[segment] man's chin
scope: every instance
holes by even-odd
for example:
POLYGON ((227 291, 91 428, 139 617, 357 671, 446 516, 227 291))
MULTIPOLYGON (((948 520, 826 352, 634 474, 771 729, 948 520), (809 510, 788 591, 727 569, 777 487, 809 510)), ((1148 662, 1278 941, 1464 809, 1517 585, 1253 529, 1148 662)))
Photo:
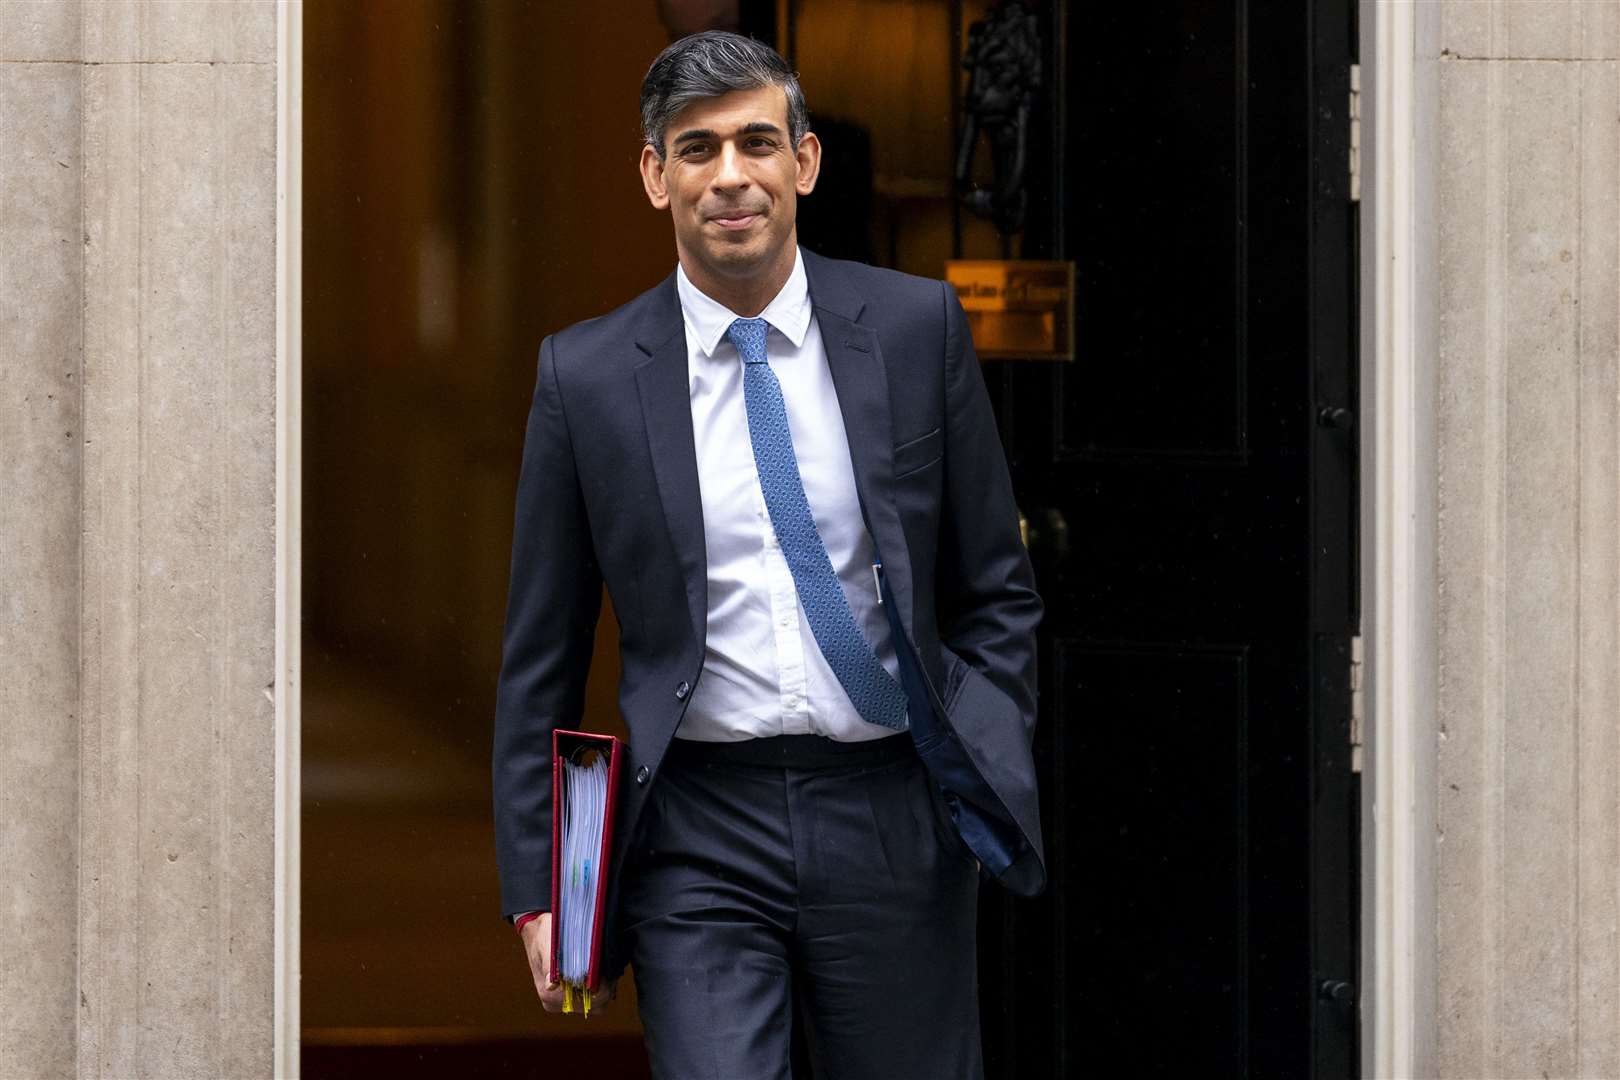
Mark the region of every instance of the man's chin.
POLYGON ((761 235, 739 238, 730 242, 720 241, 705 245, 708 262, 717 269, 732 274, 744 274, 768 263, 773 252, 769 245, 768 237, 761 235))

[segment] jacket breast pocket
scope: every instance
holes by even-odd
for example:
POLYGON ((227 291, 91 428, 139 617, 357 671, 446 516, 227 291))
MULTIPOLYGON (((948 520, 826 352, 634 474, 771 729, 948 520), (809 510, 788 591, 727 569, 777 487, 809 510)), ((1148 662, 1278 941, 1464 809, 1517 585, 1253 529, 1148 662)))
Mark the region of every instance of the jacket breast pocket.
POLYGON ((937 426, 931 431, 894 445, 893 450, 894 475, 897 480, 933 465, 941 460, 943 453, 943 428, 937 426))

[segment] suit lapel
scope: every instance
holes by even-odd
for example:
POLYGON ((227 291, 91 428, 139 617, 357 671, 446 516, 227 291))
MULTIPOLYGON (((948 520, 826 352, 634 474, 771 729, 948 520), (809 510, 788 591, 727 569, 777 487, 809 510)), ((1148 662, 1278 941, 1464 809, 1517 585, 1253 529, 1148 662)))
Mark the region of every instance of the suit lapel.
POLYGON ((648 357, 636 365, 634 372, 657 486, 675 555, 684 579, 694 637, 701 650, 706 638, 708 600, 706 549, 691 410, 686 340, 673 273, 659 288, 659 301, 637 335, 637 345, 648 357))
POLYGON ((884 562, 884 569, 905 629, 915 642, 912 579, 909 553, 894 499, 893 459, 889 381, 877 332, 859 322, 866 301, 849 285, 838 265, 805 250, 804 259, 810 291, 846 431, 859 499, 865 521, 884 562))

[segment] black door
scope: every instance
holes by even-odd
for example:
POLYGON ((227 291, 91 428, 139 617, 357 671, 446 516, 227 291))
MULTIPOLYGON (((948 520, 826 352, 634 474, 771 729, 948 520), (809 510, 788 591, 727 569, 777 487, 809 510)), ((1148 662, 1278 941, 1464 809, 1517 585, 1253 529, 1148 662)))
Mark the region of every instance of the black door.
POLYGON ((1355 600, 1354 210, 1348 193, 1348 77, 1355 39, 1350 0, 1270 5, 1188 1, 1041 7, 1050 67, 1035 126, 1032 214, 1021 255, 1074 260, 1077 273, 1076 355, 1071 363, 987 363, 1047 610, 1042 645, 1042 720, 1037 737, 1053 878, 1044 898, 1024 903, 987 887, 980 952, 987 1061, 992 1076, 1354 1076, 1356 782, 1348 748, 1348 669, 1355 600))

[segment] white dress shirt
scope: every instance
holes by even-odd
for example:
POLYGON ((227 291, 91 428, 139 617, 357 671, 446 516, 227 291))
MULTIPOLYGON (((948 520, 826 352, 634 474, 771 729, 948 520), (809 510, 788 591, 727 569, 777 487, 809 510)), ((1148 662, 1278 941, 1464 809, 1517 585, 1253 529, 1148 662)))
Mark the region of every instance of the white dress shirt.
MULTIPOLYGON (((678 267, 677 287, 685 324, 690 396, 708 564, 707 638, 703 668, 676 736, 701 741, 731 741, 787 734, 819 734, 843 741, 869 740, 895 734, 891 729, 867 722, 858 713, 818 647, 767 511, 751 444, 744 397, 743 360, 725 333, 738 315, 697 289, 678 267)), ((898 665, 887 618, 878 601, 873 569, 874 546, 862 519, 845 427, 807 284, 801 255, 797 255, 790 278, 758 317, 768 320, 767 361, 781 384, 793 445, 811 512, 856 621, 885 669, 898 680, 898 665)))

